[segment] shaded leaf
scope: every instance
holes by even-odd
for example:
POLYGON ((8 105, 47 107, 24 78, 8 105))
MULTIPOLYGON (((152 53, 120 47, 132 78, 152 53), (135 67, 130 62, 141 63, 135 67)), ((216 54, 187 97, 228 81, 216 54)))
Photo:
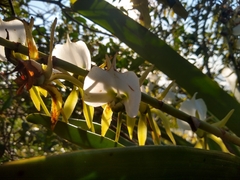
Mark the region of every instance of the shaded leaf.
MULTIPOLYGON (((69 124, 65 123, 61 121, 57 121, 57 122, 53 131, 54 132, 59 136, 69 141, 82 147, 83 148, 103 148, 118 147, 122 147, 124 146, 119 143, 117 143, 110 139, 99 135, 98 134, 87 131, 79 127, 69 124)), ((52 126, 51 121, 51 117, 49 116, 38 114, 31 114, 27 116, 27 121, 37 124, 40 124, 49 129, 51 129, 52 126)))
MULTIPOLYGON (((86 121, 84 120, 72 118, 70 118, 69 121, 69 123, 74 125, 77 126, 78 126, 85 130, 89 130, 86 124, 86 121)), ((126 146, 134 146, 137 144, 135 143, 130 141, 130 140, 120 136, 118 142, 123 145, 126 146)), ((106 131, 105 137, 109 138, 113 140, 115 139, 116 135, 115 131, 114 131, 110 129, 108 129, 107 133, 106 131)), ((95 128, 95 133, 100 135, 101 133, 101 124, 100 124, 93 122, 94 130, 95 128)))
POLYGON ((98 150, 84 150, 76 152, 66 153, 55 156, 44 156, 10 162, 0 166, 1 179, 19 179, 19 175, 21 175, 21 179, 85 179, 167 179, 177 179, 240 179, 240 158, 229 154, 212 151, 183 147, 163 146, 145 146, 141 147, 113 148, 98 150), (164 165, 161 169, 160 163, 164 165))

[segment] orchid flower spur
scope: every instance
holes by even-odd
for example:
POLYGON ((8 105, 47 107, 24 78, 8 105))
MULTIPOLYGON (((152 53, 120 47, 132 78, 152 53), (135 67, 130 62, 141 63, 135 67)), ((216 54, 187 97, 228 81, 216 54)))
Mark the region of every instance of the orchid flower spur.
MULTIPOLYGON (((191 100, 187 100, 182 103, 179 109, 180 110, 192 116, 199 118, 201 120, 206 120, 207 110, 207 108, 205 102, 204 103, 203 99, 196 99, 196 94, 198 93, 195 93, 192 98, 191 100)), ((191 130, 191 129, 188 123, 185 122, 178 119, 177 118, 177 122, 179 129, 186 130, 191 130)))
POLYGON ((135 73, 130 71, 123 73, 118 72, 116 69, 116 55, 111 63, 109 58, 106 56, 107 68, 108 69, 104 70, 98 67, 93 67, 88 74, 85 79, 83 88, 84 92, 84 96, 83 96, 85 103, 89 105, 94 107, 101 106, 105 104, 109 104, 111 106, 115 104, 120 100, 124 104, 126 112, 129 117, 133 117, 137 116, 141 99, 141 93, 140 89, 139 80, 135 73))

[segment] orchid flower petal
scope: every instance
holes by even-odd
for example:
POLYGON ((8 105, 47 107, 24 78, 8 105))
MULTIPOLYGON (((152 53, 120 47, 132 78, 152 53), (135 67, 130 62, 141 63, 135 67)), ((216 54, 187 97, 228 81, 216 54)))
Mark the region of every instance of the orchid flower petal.
POLYGON ((83 87, 84 93, 83 100, 84 98, 85 103, 89 105, 94 107, 101 106, 107 103, 112 101, 114 99, 114 95, 112 95, 111 90, 113 93, 113 90, 111 88, 113 84, 114 84, 113 79, 109 78, 109 74, 108 71, 105 71, 98 67, 93 67, 85 78, 83 87))
POLYGON ((129 116, 133 118, 133 117, 137 116, 141 99, 141 92, 139 82, 139 80, 135 73, 128 71, 130 72, 121 73, 115 72, 115 76, 118 80, 115 81, 116 85, 116 86, 121 92, 125 93, 127 97, 123 102, 124 103, 126 112, 128 115, 129 116))
MULTIPOLYGON (((24 44, 26 39, 26 35, 23 23, 19 20, 14 20, 6 22, 4 21, 0 18, 0 37, 4 38, 8 37, 7 36, 6 28, 9 34, 9 40, 14 42, 18 42, 22 44, 24 44)), ((0 46, 0 61, 7 61, 7 59, 5 57, 4 47, 2 46, 0 46)))
POLYGON ((88 70, 90 70, 91 66, 91 60, 90 53, 86 45, 83 41, 71 42, 71 39, 70 41, 69 36, 67 36, 67 40, 65 44, 61 45, 60 44, 56 45, 53 51, 53 56, 55 56, 66 61, 75 65, 79 67, 84 68, 88 70))

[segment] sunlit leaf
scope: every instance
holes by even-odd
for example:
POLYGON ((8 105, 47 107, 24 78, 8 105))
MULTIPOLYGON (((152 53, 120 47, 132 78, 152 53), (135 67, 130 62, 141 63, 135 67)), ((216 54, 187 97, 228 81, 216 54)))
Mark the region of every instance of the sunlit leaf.
POLYGON ((146 115, 141 113, 140 116, 138 123, 137 133, 138 135, 138 141, 140 146, 142 145, 146 145, 145 144, 147 137, 147 121, 146 117, 147 119, 146 115))
POLYGON ((42 94, 46 97, 47 95, 47 91, 41 88, 36 86, 32 86, 32 87, 29 91, 30 95, 30 99, 31 98, 34 105, 39 112, 41 107, 42 107, 46 115, 50 115, 50 114, 44 102, 41 97, 40 93, 42 94))
POLYGON ((159 128, 156 122, 156 121, 153 120, 152 115, 150 108, 148 108, 147 112, 147 116, 149 124, 152 130, 151 132, 153 141, 155 145, 159 145, 160 143, 160 139, 161 133, 159 128))
MULTIPOLYGON (((83 113, 86 120, 87 125, 89 129, 91 129, 92 132, 96 131, 94 130, 93 121, 94 111, 94 107, 88 105, 83 101, 82 100, 83 106, 83 113)), ((80 89, 79 90, 81 94, 81 97, 83 97, 83 91, 84 90, 80 89)))
POLYGON ((52 127, 51 125, 52 130, 53 130, 58 120, 58 118, 61 112, 62 108, 62 104, 63 102, 61 93, 57 90, 57 88, 52 85, 48 84, 50 85, 45 85, 41 87, 45 89, 46 89, 51 96, 52 100, 51 109, 51 119, 52 127))
POLYGON ((134 138, 133 137, 133 133, 135 125, 136 119, 137 118, 132 118, 128 116, 127 117, 127 121, 126 119, 127 123, 127 127, 130 139, 134 138))
POLYGON ((169 121, 166 116, 163 112, 157 109, 153 109, 155 110, 153 112, 157 114, 162 121, 163 124, 167 134, 168 134, 169 138, 171 139, 172 143, 176 145, 175 139, 174 138, 170 129, 169 121))
POLYGON ((101 120, 101 124, 102 128, 101 133, 102 136, 106 136, 105 135, 109 127, 112 120, 113 111, 112 111, 110 107, 106 104, 105 106, 104 104, 104 108, 101 120))
POLYGON ((34 88, 37 88, 33 86, 29 91, 30 97, 31 98, 34 105, 37 110, 40 111, 40 99, 39 101, 40 95, 39 93, 36 89, 34 92, 34 88))
POLYGON ((78 101, 78 91, 76 86, 73 86, 71 93, 69 94, 65 102, 62 110, 64 115, 63 119, 64 119, 65 122, 67 122, 67 121, 70 117, 78 101))

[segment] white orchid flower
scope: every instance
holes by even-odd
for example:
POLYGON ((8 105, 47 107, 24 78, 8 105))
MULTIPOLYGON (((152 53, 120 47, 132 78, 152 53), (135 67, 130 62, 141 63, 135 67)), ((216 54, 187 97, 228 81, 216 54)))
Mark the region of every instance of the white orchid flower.
POLYGON ((83 41, 71 42, 71 41, 68 35, 67 38, 67 40, 65 44, 61 45, 60 44, 56 45, 53 51, 53 53, 52 55, 62 59, 79 67, 89 70, 91 69, 91 58, 90 53, 86 45, 83 41))
MULTIPOLYGON (((0 37, 5 38, 7 37, 7 33, 6 30, 8 31, 9 35, 9 40, 14 42, 18 42, 22 44, 25 44, 26 39, 26 35, 23 23, 19 20, 15 20, 4 22, 0 17, 0 37)), ((0 46, 0 61, 7 61, 6 57, 5 56, 4 47, 2 46, 0 46)))
POLYGON ((135 73, 130 71, 123 73, 116 71, 116 57, 114 57, 112 64, 107 56, 107 70, 104 70, 98 67, 93 67, 88 74, 85 79, 83 88, 84 92, 84 96, 83 98, 86 104, 94 107, 101 106, 108 103, 113 105, 117 99, 121 99, 125 107, 126 112, 129 117, 133 117, 137 116, 141 99, 141 93, 140 89, 139 80, 135 73))
POLYGON ((221 73, 224 77, 229 85, 231 90, 238 102, 240 102, 240 91, 238 86, 237 85, 237 77, 236 73, 233 72, 233 70, 227 67, 225 67, 222 71, 221 73))
MULTIPOLYGON (((207 108, 205 102, 204 103, 203 99, 196 99, 196 94, 198 93, 195 93, 192 98, 191 100, 187 100, 182 103, 180 108, 178 109, 180 110, 188 114, 188 115, 196 117, 196 116, 201 120, 206 120, 207 112, 207 108)), ((177 120, 177 121, 179 129, 186 130, 191 130, 191 128, 187 122, 182 121, 178 119, 177 120)))

